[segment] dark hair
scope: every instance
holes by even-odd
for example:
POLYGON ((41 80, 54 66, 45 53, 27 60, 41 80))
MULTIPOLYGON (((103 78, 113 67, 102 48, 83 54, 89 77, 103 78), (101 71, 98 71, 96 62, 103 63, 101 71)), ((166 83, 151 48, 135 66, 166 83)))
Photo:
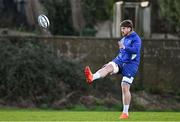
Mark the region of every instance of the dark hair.
POLYGON ((125 20, 120 23, 120 27, 130 27, 132 31, 133 27, 133 24, 131 20, 125 20))

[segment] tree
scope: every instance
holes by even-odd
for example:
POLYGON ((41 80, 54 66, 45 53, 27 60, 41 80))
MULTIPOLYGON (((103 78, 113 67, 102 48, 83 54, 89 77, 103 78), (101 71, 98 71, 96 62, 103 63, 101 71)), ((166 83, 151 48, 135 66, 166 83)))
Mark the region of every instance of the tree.
POLYGON ((180 17, 179 19, 180 15, 180 1, 178 0, 158 0, 160 8, 160 11, 162 15, 167 21, 169 24, 169 29, 172 31, 177 32, 180 37, 180 17))
POLYGON ((85 20, 82 12, 81 1, 82 0, 70 0, 71 7, 72 15, 73 26, 75 30, 79 32, 84 28, 85 24, 85 20))
POLYGON ((72 15, 70 1, 68 0, 41 0, 41 4, 42 2, 44 6, 47 11, 47 14, 50 20, 51 25, 50 27, 50 31, 53 33, 51 34, 58 35, 77 35, 77 33, 75 29, 73 28, 72 15))

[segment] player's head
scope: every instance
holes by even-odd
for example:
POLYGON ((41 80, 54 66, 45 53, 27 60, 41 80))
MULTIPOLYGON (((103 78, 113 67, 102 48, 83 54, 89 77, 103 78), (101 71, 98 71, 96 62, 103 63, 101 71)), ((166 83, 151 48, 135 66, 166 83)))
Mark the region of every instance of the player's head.
POLYGON ((121 32, 122 36, 125 36, 129 34, 129 32, 130 34, 132 30, 133 32, 133 24, 131 20, 125 20, 121 22, 120 25, 121 32))

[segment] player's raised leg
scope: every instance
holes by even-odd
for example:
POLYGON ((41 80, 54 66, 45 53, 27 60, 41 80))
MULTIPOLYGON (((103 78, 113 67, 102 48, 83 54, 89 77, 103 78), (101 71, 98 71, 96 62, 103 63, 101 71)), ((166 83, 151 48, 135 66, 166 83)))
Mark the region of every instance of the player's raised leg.
POLYGON ((109 63, 105 65, 95 73, 93 74, 91 71, 89 66, 86 66, 85 68, 85 72, 84 70, 85 74, 87 83, 90 84, 95 80, 101 78, 103 78, 109 74, 116 73, 120 70, 119 69, 117 65, 118 64, 116 64, 113 62, 109 62, 109 63))

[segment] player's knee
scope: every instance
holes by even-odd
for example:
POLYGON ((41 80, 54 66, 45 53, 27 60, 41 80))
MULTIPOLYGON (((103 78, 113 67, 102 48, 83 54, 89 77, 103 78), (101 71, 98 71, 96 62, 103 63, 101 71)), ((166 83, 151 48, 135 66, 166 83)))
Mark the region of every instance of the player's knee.
POLYGON ((122 87, 122 91, 125 92, 129 91, 128 90, 126 87, 122 87))
POLYGON ((113 66, 110 64, 109 64, 104 67, 107 72, 110 73, 113 71, 113 66))
POLYGON ((125 92, 129 92, 130 85, 128 83, 124 82, 121 83, 122 91, 125 92))

